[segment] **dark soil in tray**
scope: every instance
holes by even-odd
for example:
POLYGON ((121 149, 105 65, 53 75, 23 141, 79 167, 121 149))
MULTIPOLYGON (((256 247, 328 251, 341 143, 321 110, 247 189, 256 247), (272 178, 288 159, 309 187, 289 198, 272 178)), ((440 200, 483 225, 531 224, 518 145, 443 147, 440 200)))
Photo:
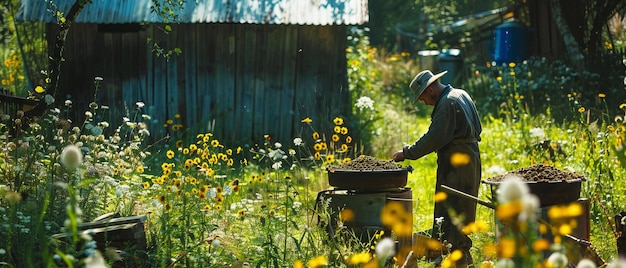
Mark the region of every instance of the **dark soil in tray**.
POLYGON ((485 181, 490 182, 499 182, 503 180, 512 174, 520 176, 524 181, 531 182, 547 182, 570 181, 581 181, 586 180, 584 176, 574 173, 566 171, 560 170, 554 167, 541 164, 537 164, 529 167, 526 167, 511 171, 499 176, 490 178, 485 181))
POLYGON ((346 163, 335 165, 328 168, 331 172, 334 170, 346 170, 363 171, 386 170, 397 170, 403 167, 392 160, 382 160, 369 156, 360 156, 346 163))

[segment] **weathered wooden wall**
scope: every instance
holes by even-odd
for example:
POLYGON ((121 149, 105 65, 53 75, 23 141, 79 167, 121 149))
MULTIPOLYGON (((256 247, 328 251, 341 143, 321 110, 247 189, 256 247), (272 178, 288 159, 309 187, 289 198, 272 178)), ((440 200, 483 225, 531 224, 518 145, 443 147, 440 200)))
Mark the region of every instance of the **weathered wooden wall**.
MULTIPOLYGON (((110 107, 108 120, 114 127, 128 111, 133 116, 136 101, 145 102, 147 114, 152 117, 150 129, 154 136, 165 135, 164 123, 168 118, 199 131, 211 131, 222 140, 247 143, 259 141, 266 133, 282 141, 291 140, 301 126, 301 119, 308 117, 323 120, 345 115, 349 110, 345 54, 346 38, 346 26, 269 25, 245 24, 175 24, 170 34, 165 34, 155 26, 74 24, 68 35, 57 102, 62 103, 68 95, 74 101, 73 114, 80 119, 96 94, 96 103, 110 107), (180 47, 182 55, 172 57, 169 61, 154 55, 147 40, 150 36, 165 48, 180 47), (96 76, 104 78, 98 93, 94 92, 94 80, 96 76), (180 113, 180 119, 173 118, 180 113)), ((54 38, 56 25, 49 25, 49 38, 54 38)))

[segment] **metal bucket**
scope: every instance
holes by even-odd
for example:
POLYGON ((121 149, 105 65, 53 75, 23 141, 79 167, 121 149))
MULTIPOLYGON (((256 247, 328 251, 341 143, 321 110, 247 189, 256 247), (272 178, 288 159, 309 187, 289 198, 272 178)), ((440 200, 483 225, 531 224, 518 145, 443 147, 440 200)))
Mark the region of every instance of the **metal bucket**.
POLYGON ((408 178, 408 173, 412 171, 412 167, 409 166, 405 168, 389 170, 356 170, 334 169, 328 169, 328 181, 331 186, 342 189, 351 189, 358 190, 362 189, 367 190, 376 189, 401 188, 406 186, 408 178))
MULTIPOLYGON (((582 180, 576 179, 577 180, 545 181, 524 181, 529 188, 530 192, 538 197, 540 201, 541 207, 543 207, 561 204, 566 204, 577 201, 580 197, 582 180)), ((491 187, 492 196, 496 194, 497 188, 501 181, 497 181, 483 180, 483 183, 490 185, 491 187)))

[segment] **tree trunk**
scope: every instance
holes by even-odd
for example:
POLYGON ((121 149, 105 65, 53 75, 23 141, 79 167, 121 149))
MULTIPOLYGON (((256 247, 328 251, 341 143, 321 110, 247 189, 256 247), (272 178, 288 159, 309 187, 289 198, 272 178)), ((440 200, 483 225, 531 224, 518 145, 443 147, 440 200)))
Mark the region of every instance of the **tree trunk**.
POLYGON ((580 72, 584 70, 584 56, 582 53, 579 45, 570 31, 568 26, 566 22, 563 17, 562 8, 561 10, 560 0, 551 0, 552 9, 555 23, 558 30, 563 39, 569 61, 577 70, 576 71, 580 72))

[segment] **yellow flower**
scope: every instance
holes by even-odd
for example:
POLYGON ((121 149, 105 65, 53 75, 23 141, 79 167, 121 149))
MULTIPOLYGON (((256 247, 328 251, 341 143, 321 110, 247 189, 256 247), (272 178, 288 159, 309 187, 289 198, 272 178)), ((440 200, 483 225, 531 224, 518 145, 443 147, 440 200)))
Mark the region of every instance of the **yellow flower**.
POLYGON ((544 239, 538 239, 533 242, 532 247, 534 252, 540 252, 546 250, 548 250, 550 247, 550 243, 548 240, 544 239))
POLYGON ((178 148, 182 148, 183 146, 183 140, 177 140, 176 143, 176 147, 178 148))
POLYGON ((312 137, 314 140, 318 140, 320 137, 319 133, 318 132, 314 132, 312 135, 312 137))
POLYGON ((516 243, 514 239, 508 238, 503 238, 499 241, 498 246, 498 254, 500 258, 510 258, 514 256, 516 251, 516 243))
POLYGON ((333 121, 334 124, 337 125, 343 125, 344 122, 342 118, 338 117, 336 117, 333 121))
POLYGON ((341 147, 341 151, 343 152, 345 152, 349 149, 348 148, 347 144, 342 144, 341 147))
POLYGON ((521 201, 517 200, 511 202, 499 205, 496 209, 496 216, 498 219, 505 220, 510 219, 518 215, 522 210, 522 205, 521 201))
POLYGON ((220 144, 218 140, 216 139, 211 141, 211 145, 214 147, 218 147, 220 144))
POLYGON ((348 128, 346 127, 341 127, 340 133, 343 135, 349 134, 348 133, 348 128))
POLYGON ((45 92, 45 90, 41 85, 40 87, 39 85, 35 87, 35 91, 36 93, 40 93, 40 94, 45 92))
POLYGON ((329 162, 333 162, 334 160, 334 155, 327 155, 326 157, 326 161, 329 162))
POLYGON ((510 62, 508 66, 511 68, 513 68, 517 65, 513 62, 510 62))
POLYGON ((623 109, 622 110, 626 109, 626 103, 623 103, 619 105, 619 109, 623 109))
POLYGON ((436 203, 437 203, 445 201, 447 198, 447 194, 444 192, 437 192, 434 197, 435 204, 436 203))
POLYGON ((339 126, 335 126, 333 130, 335 133, 340 133, 341 131, 341 127, 339 126))
POLYGON ((312 119, 308 117, 305 118, 300 121, 303 123, 311 123, 312 121, 312 119))
POLYGON ((468 154, 462 153, 460 153, 456 152, 458 153, 453 153, 450 158, 450 162, 453 167, 458 167, 468 165, 470 162, 470 157, 468 154))
POLYGON ((148 189, 150 187, 150 183, 148 182, 143 182, 143 187, 144 189, 148 189))
POLYGON ((341 210, 340 215, 340 219, 345 222, 347 222, 351 221, 355 218, 355 214, 353 210, 349 209, 346 208, 346 209, 341 210))
POLYGON ((346 143, 348 143, 348 144, 352 142, 352 140, 351 136, 347 136, 346 139, 346 143))
POLYGON ((499 82, 500 82, 504 79, 500 76, 499 76, 495 79, 499 82))
POLYGON ((144 170, 143 166, 139 166, 136 168, 136 172, 141 173, 145 172, 144 171, 144 170))
POLYGON ((315 151, 320 151, 322 150, 322 146, 321 143, 315 143, 313 147, 315 151))
POLYGON ((361 252, 363 253, 356 253, 348 257, 348 264, 356 265, 360 264, 367 263, 371 260, 371 256, 370 253, 366 252, 361 252))
POLYGON ((333 134, 331 138, 333 142, 335 142, 339 141, 340 137, 336 134, 333 134))
POLYGON ((307 265, 311 268, 315 268, 324 266, 328 265, 328 261, 326 256, 320 256, 316 257, 307 262, 307 265))
POLYGON ((472 222, 466 225, 462 228, 462 232, 467 235, 467 234, 478 233, 484 231, 488 229, 487 223, 480 221, 477 222, 472 222))
POLYGON ((598 96, 600 98, 605 98, 606 96, 607 95, 603 93, 599 93, 598 96))
POLYGON ((173 159, 175 155, 174 151, 170 150, 168 150, 166 154, 166 157, 170 159, 173 159))
POLYGON ((316 152, 314 155, 314 157, 316 160, 320 160, 321 156, 320 152, 316 152))
POLYGON ((585 108, 584 107, 580 107, 578 110, 579 113, 581 113, 585 112, 585 108))
POLYGON ((345 163, 347 163, 351 161, 351 158, 347 157, 345 158, 344 158, 342 162, 345 163))

